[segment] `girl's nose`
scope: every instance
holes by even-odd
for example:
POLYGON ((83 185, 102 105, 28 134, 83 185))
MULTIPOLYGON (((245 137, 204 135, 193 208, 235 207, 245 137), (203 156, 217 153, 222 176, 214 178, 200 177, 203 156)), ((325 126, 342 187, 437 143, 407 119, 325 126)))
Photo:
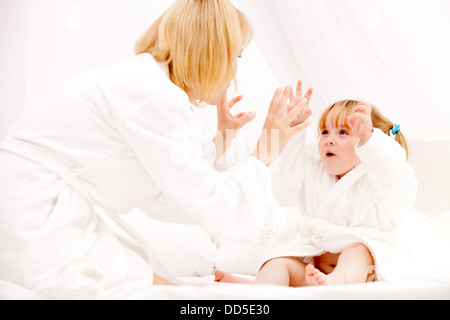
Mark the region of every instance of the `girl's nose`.
POLYGON ((327 143, 327 145, 332 146, 336 145, 335 144, 333 140, 329 140, 327 143))

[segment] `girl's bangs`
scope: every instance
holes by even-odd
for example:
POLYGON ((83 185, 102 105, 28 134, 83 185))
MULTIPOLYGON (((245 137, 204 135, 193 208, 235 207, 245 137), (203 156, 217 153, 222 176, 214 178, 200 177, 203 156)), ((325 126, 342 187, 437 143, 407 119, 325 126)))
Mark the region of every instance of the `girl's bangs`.
POLYGON ((327 109, 323 114, 319 122, 319 136, 326 128, 326 123, 328 118, 334 129, 340 127, 350 130, 350 127, 348 123, 347 119, 353 112, 355 107, 359 102, 351 100, 347 100, 345 101, 341 101, 334 104, 327 109))

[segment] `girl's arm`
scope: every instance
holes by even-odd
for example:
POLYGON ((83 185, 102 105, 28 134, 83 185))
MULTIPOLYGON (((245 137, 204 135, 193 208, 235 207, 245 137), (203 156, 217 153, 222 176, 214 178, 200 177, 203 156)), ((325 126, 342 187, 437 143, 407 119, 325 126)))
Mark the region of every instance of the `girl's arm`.
POLYGON ((417 191, 417 182, 413 168, 406 162, 406 154, 403 148, 393 139, 378 129, 374 129, 372 136, 363 146, 356 149, 358 155, 363 165, 366 166, 366 173, 370 191, 370 196, 376 208, 378 222, 382 229, 386 230, 398 224, 410 211, 413 207, 415 203, 417 191))

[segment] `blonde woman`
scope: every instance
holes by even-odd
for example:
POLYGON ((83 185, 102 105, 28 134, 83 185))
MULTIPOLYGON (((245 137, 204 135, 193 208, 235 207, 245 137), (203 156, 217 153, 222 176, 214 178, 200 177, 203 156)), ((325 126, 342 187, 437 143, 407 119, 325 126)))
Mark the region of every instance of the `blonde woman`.
MULTIPOLYGON (((276 157, 267 135, 262 136, 254 153, 249 159, 225 172, 217 172, 213 167, 215 159, 226 150, 229 137, 223 134, 228 129, 239 130, 255 116, 251 112, 233 116, 229 110, 241 97, 226 102, 226 92, 236 73, 236 61, 252 37, 248 20, 227 0, 178 0, 148 30, 136 44, 136 57, 80 76, 65 83, 43 102, 29 109, 15 124, 0 145, 0 280, 59 298, 94 297, 103 291, 128 282, 153 277, 153 270, 136 251, 124 245, 97 215, 95 208, 103 210, 139 243, 141 239, 117 217, 137 207, 153 218, 200 225, 213 234, 249 243, 262 243, 283 228, 283 215, 271 192, 271 178, 267 167, 276 157), (218 106, 218 134, 214 141, 205 141, 199 116, 205 104, 218 106)), ((289 127, 303 99, 289 103, 296 111, 283 115, 292 89, 276 90, 263 132, 278 132, 281 148, 296 133, 304 128, 305 124, 289 127)), ((156 275, 155 283, 165 282, 156 275)))

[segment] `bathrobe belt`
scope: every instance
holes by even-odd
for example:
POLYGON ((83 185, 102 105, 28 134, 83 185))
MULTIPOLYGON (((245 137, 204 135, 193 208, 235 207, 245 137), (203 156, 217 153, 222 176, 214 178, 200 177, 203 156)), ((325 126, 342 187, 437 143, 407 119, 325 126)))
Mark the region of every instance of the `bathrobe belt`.
MULTIPOLYGON (((27 142, 9 137, 0 143, 0 151, 5 151, 28 160, 50 171, 59 177, 77 192, 91 205, 92 209, 97 215, 102 220, 109 224, 113 221, 116 225, 133 239, 141 248, 130 245, 141 252, 137 252, 146 258, 153 271, 170 281, 175 282, 180 282, 177 276, 173 274, 160 262, 155 253, 156 252, 152 245, 131 227, 120 217, 118 213, 112 212, 109 209, 101 207, 93 197, 79 181, 78 179, 69 169, 35 146, 27 142), (106 212, 107 218, 99 212, 106 212)), ((116 234, 120 238, 123 242, 123 237, 116 234)))

